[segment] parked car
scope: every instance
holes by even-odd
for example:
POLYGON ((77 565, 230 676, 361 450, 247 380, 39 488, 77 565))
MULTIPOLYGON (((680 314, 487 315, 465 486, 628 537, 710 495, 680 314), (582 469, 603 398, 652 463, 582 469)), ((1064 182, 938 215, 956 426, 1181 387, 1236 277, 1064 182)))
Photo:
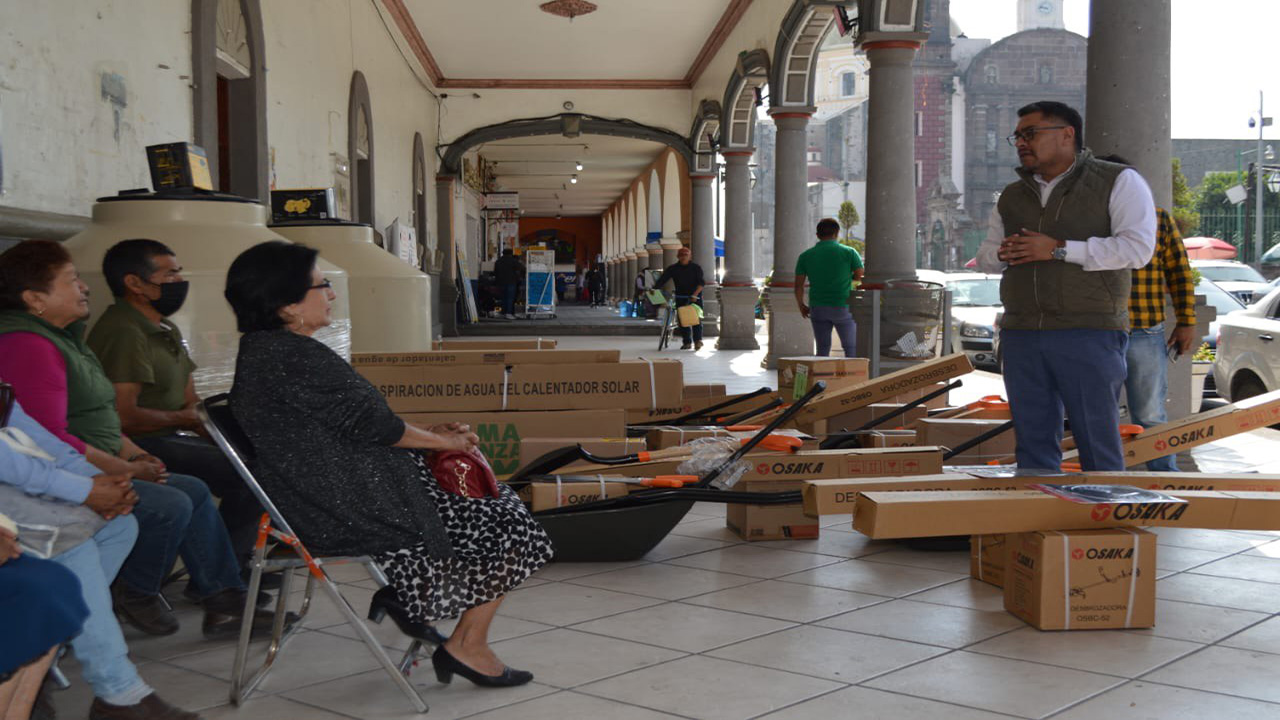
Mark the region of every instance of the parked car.
POLYGON ((1280 287, 1271 291, 1249 307, 1219 318, 1218 323, 1218 341, 1212 375, 1219 394, 1231 402, 1280 389, 1280 347, 1276 346, 1280 338, 1280 287))
POLYGON ((1259 297, 1267 292, 1267 281, 1258 271, 1248 265, 1236 261, 1224 260, 1193 260, 1190 265, 1200 271, 1201 275, 1216 283, 1223 289, 1235 296, 1247 305, 1253 300, 1256 291, 1259 297))
POLYGON ((1264 253, 1260 260, 1259 268, 1263 276, 1273 280, 1273 286, 1275 280, 1280 280, 1280 243, 1274 245, 1264 253))
POLYGON ((1001 276, 978 273, 953 273, 946 276, 944 284, 952 293, 952 321, 954 342, 958 350, 964 352, 976 367, 995 368, 997 364, 994 346, 996 316, 1002 309, 999 292, 1001 276))

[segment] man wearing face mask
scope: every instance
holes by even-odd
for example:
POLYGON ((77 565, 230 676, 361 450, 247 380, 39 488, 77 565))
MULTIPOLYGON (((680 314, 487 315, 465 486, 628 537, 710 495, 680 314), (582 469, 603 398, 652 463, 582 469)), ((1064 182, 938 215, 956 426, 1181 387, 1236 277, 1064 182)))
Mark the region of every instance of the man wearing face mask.
POLYGON ((208 439, 194 409, 198 401, 191 372, 197 367, 187 352, 180 329, 167 318, 182 309, 189 287, 177 258, 169 247, 152 239, 130 239, 112 246, 103 257, 103 273, 116 302, 102 314, 86 341, 99 359, 115 389, 117 410, 124 431, 139 447, 161 460, 171 472, 199 476, 221 500, 219 509, 237 556, 244 560, 251 553, 256 534, 256 524, 263 510, 221 451, 208 439))

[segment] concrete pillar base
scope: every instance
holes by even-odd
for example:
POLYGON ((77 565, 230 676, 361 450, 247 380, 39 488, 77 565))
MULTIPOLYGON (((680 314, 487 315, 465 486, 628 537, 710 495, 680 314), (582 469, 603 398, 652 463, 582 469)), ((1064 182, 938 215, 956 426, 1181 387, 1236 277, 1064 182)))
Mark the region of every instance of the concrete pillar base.
POLYGON ((721 286, 719 290, 719 303, 721 308, 720 331, 716 347, 722 350, 754 350, 760 348, 755 336, 755 324, 754 307, 759 294, 754 286, 735 286, 727 287, 721 286))
POLYGON ((800 313, 795 301, 793 288, 773 286, 766 291, 768 300, 768 313, 767 320, 769 343, 768 353, 760 365, 767 369, 776 369, 778 358, 809 356, 814 354, 814 339, 811 324, 800 313))

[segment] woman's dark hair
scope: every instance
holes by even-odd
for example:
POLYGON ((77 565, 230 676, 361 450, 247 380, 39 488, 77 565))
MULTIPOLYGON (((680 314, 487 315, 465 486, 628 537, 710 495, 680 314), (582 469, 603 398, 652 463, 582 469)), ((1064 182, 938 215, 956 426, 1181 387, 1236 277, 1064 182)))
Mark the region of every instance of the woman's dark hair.
POLYGON ((239 255, 233 262, 228 271, 224 296, 230 304, 236 317, 238 330, 243 333, 281 328, 286 324, 279 314, 280 309, 303 299, 312 286, 311 272, 315 265, 318 251, 308 246, 280 241, 270 241, 253 246, 239 255))
POLYGON ((0 254, 0 310, 28 310, 22 296, 25 291, 47 292, 58 271, 72 261, 70 254, 59 242, 48 240, 26 240, 0 254))

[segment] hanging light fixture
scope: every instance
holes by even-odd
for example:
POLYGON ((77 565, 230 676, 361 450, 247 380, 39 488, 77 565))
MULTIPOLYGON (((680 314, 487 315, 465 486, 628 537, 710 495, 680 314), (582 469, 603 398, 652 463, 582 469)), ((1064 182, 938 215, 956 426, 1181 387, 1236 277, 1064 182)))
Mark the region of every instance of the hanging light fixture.
POLYGON ((575 168, 578 172, 583 170, 583 164, 579 161, 575 161, 575 168))
POLYGON ((570 182, 575 185, 578 181, 578 177, 576 174, 571 177, 570 182))
POLYGON ((540 9, 547 13, 567 18, 571 21, 577 16, 591 13, 598 9, 597 5, 586 0, 554 0, 540 4, 540 9))

